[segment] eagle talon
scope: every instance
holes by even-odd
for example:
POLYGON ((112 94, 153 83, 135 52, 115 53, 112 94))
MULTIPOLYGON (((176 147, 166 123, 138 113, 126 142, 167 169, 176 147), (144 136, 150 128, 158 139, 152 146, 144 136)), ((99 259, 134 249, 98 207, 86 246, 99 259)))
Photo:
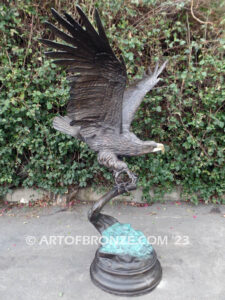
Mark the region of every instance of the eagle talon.
POLYGON ((125 190, 127 192, 128 192, 126 183, 118 183, 120 184, 116 184, 116 186, 118 190, 119 193, 125 190))
POLYGON ((135 176, 129 169, 125 169, 121 171, 114 171, 115 181, 117 189, 118 187, 118 192, 122 192, 120 191, 125 190, 127 192, 131 189, 136 187, 137 180, 137 176, 135 176), (124 172, 128 175, 129 179, 130 180, 126 181, 119 182, 119 176, 124 172))

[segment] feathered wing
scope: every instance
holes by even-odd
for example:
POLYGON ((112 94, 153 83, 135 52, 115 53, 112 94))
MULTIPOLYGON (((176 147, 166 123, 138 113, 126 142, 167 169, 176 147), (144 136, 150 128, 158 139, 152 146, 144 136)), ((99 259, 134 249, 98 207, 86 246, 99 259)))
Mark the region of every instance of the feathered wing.
POLYGON ((142 79, 137 81, 126 89, 124 93, 123 104, 123 110, 122 117, 123 123, 122 128, 123 126, 123 131, 129 131, 132 122, 134 118, 135 114, 143 99, 147 92, 148 92, 157 84, 160 79, 158 77, 164 69, 167 63, 167 61, 166 61, 161 65, 160 69, 157 63, 154 72, 151 72, 150 68, 148 68, 148 73, 145 73, 142 79))
POLYGON ((67 30, 69 34, 63 32, 50 23, 46 22, 47 27, 51 29, 55 34, 67 44, 62 44, 47 40, 41 38, 41 42, 50 47, 60 51, 54 52, 50 52, 44 53, 51 58, 55 58, 54 63, 60 65, 65 66, 69 74, 68 78, 71 86, 70 93, 70 99, 67 108, 67 116, 73 121, 70 124, 80 127, 80 133, 83 138, 94 136, 99 128, 106 127, 114 128, 121 131, 122 123, 122 107, 123 95, 126 84, 126 69, 124 63, 117 59, 110 46, 103 27, 97 10, 95 10, 95 18, 98 30, 98 34, 81 9, 77 7, 78 12, 85 29, 78 24, 69 14, 65 13, 65 18, 61 17, 53 8, 52 11, 54 18, 67 30))

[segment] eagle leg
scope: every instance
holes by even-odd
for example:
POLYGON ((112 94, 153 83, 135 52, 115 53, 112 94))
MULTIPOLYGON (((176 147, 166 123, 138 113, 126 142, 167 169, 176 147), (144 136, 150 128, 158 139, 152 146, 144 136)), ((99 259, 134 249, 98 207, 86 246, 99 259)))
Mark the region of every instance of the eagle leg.
POLYGON ((123 190, 128 191, 128 188, 135 188, 136 186, 137 178, 128 168, 127 164, 123 161, 118 159, 117 155, 108 150, 103 150, 98 153, 98 162, 112 170, 113 170, 114 173, 115 183, 118 190, 119 191, 123 190), (129 180, 122 175, 126 175, 127 173, 128 179, 129 180))

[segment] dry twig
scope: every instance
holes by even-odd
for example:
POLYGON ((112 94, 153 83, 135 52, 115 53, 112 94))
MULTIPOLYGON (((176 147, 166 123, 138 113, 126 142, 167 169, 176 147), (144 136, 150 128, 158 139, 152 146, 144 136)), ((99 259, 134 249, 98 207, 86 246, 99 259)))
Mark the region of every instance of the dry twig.
POLYGON ((197 21, 202 24, 209 24, 213 25, 213 23, 212 22, 204 21, 201 20, 194 15, 193 8, 194 4, 194 0, 191 0, 191 14, 193 18, 197 21))

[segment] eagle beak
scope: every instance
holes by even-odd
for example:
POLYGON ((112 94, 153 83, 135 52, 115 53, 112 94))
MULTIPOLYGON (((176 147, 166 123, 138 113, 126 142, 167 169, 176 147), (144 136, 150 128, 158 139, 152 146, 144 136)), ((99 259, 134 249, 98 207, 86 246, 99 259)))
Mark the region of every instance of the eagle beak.
POLYGON ((164 154, 165 153, 165 149, 163 144, 159 143, 158 142, 156 148, 153 149, 153 152, 159 152, 160 151, 164 154))

